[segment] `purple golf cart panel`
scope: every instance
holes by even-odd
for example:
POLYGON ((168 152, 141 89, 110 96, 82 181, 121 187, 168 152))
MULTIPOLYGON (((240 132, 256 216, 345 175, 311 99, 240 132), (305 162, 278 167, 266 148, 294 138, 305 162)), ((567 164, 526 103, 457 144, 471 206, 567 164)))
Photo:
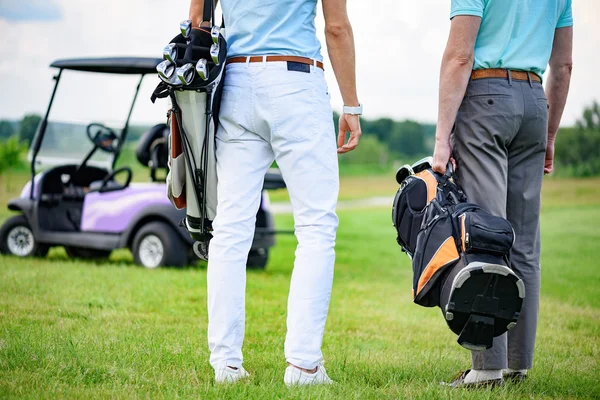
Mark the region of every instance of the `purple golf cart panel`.
MULTIPOLYGON (((40 188, 40 182, 44 174, 43 172, 36 175, 34 181, 34 190, 33 197, 37 199, 40 188)), ((31 180, 26 183, 20 195, 20 198, 29 198, 31 193, 31 180)))
POLYGON ((120 233, 124 231, 134 219, 138 213, 148 207, 160 205, 172 206, 166 195, 166 185, 157 183, 147 183, 145 184, 132 184, 124 190, 115 191, 103 193, 96 192, 88 193, 85 197, 82 215, 81 230, 91 232, 120 233))

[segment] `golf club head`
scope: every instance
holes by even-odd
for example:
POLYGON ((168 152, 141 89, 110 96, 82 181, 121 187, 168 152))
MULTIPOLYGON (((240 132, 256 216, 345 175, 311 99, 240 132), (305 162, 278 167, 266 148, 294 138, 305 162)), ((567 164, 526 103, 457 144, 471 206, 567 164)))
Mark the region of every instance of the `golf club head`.
POLYGON ((218 44, 213 44, 210 49, 210 54, 214 64, 218 66, 220 64, 219 61, 219 57, 220 49, 218 44))
POLYGON ((181 33, 184 38, 188 38, 191 32, 192 26, 192 21, 190 20, 185 20, 180 23, 180 29, 181 33))
POLYGON ((201 59, 197 62, 196 67, 196 71, 202 80, 207 80, 209 76, 209 69, 207 64, 208 64, 206 59, 201 59))
POLYGON ((174 63, 176 62, 178 50, 177 52, 177 46, 175 43, 171 43, 164 47, 163 52, 163 59, 167 60, 174 63))
POLYGON ((211 36, 214 44, 218 44, 219 40, 220 31, 220 27, 218 26, 213 26, 211 30, 211 36))
POLYGON ((196 241, 193 245, 193 250, 197 257, 202 260, 207 261, 208 261, 208 242, 203 241, 203 242, 196 241))
POLYGON ((175 75, 176 68, 176 64, 173 62, 168 60, 164 60, 159 64, 157 65, 156 69, 160 77, 167 81, 172 80, 170 79, 177 75, 175 75))
POLYGON ((396 174, 396 180, 398 184, 402 184, 403 181, 410 176, 414 174, 414 172, 411 166, 407 164, 406 164, 399 168, 396 174))
POLYGON ((163 76, 159 74, 160 75, 158 75, 161 80, 171 86, 177 87, 182 86, 182 82, 181 82, 176 74, 173 74, 171 78, 169 79, 168 79, 163 76))
POLYGON ((412 164, 412 168, 414 172, 414 173, 418 173, 426 169, 428 169, 432 168, 433 162, 433 157, 429 156, 422 159, 412 164))
POLYGON ((192 83, 194 78, 194 65, 190 63, 188 63, 183 66, 178 68, 177 71, 177 75, 179 79, 184 85, 188 85, 192 83))

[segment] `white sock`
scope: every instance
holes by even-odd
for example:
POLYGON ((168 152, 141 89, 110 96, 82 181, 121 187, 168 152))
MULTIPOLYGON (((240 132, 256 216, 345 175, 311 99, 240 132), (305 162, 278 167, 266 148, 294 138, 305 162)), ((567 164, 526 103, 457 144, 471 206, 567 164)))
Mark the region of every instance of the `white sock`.
POLYGON ((471 370, 464 379, 464 383, 468 384, 469 383, 474 383, 491 380, 502 379, 502 370, 471 370))
POLYGON ((502 374, 505 375, 515 373, 521 373, 525 375, 527 375, 528 370, 526 369, 520 369, 518 370, 514 369, 508 368, 502 370, 502 374))

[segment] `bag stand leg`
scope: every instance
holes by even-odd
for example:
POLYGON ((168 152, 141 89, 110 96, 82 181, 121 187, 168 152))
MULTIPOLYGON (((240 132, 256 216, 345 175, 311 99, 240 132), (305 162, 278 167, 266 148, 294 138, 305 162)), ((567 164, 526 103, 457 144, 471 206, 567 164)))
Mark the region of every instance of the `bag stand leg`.
POLYGON ((494 334, 494 318, 485 316, 472 314, 469 317, 462 331, 457 340, 460 345, 470 350, 481 351, 492 347, 494 334))

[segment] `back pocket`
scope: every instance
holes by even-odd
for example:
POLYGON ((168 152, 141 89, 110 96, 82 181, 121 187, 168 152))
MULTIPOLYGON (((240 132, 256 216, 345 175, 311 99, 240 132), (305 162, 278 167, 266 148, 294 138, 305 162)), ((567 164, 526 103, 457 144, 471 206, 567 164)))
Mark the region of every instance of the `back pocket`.
POLYGON ((217 129, 216 135, 220 140, 227 141, 231 141, 239 138, 244 132, 244 130, 240 123, 243 116, 238 109, 240 93, 240 88, 226 87, 223 88, 219 113, 220 129, 217 129))

